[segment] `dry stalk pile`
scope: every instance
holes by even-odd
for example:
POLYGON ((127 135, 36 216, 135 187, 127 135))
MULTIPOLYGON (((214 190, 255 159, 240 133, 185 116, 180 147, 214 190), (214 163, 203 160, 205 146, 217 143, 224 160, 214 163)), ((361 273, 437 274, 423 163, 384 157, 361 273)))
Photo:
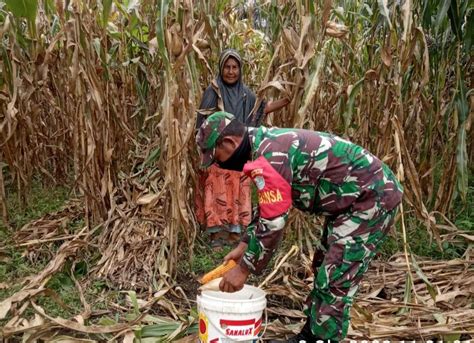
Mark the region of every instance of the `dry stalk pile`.
POLYGON ((138 171, 132 176, 125 177, 120 183, 109 218, 97 239, 97 245, 101 248, 102 255, 94 269, 94 273, 99 277, 105 277, 121 289, 138 289, 151 291, 156 284, 155 280, 168 276, 168 267, 167 254, 169 247, 166 243, 166 232, 165 201, 162 176, 158 169, 147 167, 153 162, 148 159, 137 165, 138 171), (143 180, 148 180, 144 184, 143 180))
MULTIPOLYGON (((63 209, 55 213, 48 214, 44 217, 29 223, 16 232, 13 238, 16 247, 24 250, 23 254, 33 263, 37 263, 44 260, 49 260, 53 257, 51 246, 57 242, 63 242, 75 238, 77 234, 70 229, 70 225, 82 218, 83 214, 83 206, 82 201, 76 200, 70 200, 63 209)), ((83 233, 84 237, 87 234, 83 233)))

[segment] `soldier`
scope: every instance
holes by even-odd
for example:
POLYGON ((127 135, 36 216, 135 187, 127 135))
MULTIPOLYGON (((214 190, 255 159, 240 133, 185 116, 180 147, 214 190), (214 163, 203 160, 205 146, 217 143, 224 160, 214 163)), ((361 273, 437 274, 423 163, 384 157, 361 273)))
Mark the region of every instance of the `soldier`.
POLYGON ((199 129, 196 140, 200 150, 202 166, 207 167, 214 163, 225 169, 241 170, 254 181, 258 192, 258 208, 239 245, 226 256, 225 260, 233 259, 239 262, 238 266, 227 272, 220 284, 220 290, 232 293, 241 289, 250 273, 259 274, 266 266, 280 243, 291 205, 301 210, 327 216, 322 241, 326 251, 324 255, 313 259, 314 287, 308 298, 304 311, 308 318, 301 332, 289 342, 325 340, 339 341, 345 338, 350 321, 350 309, 359 284, 377 250, 385 238, 392 224, 403 195, 402 187, 390 169, 376 157, 361 147, 332 134, 300 129, 253 127, 246 127, 227 112, 217 112, 206 119, 199 129))

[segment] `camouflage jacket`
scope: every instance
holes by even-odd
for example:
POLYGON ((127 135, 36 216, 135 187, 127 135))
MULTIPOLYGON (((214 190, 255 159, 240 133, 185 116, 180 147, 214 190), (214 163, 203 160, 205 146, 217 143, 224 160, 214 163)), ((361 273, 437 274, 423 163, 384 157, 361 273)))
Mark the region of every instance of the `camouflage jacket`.
POLYGON ((244 165, 244 173, 253 180, 257 188, 259 203, 253 219, 242 239, 248 246, 241 263, 253 273, 258 274, 264 269, 280 242, 290 207, 294 206, 301 210, 328 216, 334 216, 349 211, 366 213, 371 216, 378 205, 390 211, 400 203, 402 196, 402 187, 390 169, 376 157, 361 147, 339 137, 327 133, 298 129, 261 128, 248 128, 252 147, 252 161, 244 165))

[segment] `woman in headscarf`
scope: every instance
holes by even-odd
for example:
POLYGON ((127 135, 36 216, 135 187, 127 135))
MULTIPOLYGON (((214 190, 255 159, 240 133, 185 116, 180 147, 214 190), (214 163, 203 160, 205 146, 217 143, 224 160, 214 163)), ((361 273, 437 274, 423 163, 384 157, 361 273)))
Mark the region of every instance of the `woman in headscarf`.
MULTIPOLYGON (((214 165, 205 172, 200 174, 200 183, 196 192, 197 217, 201 225, 205 226, 210 235, 212 248, 218 248, 227 243, 233 244, 240 241, 241 226, 247 226, 251 219, 251 208, 250 181, 240 172, 221 169, 214 165)), ((197 116, 197 129, 201 125, 205 117, 217 111, 225 111, 231 113, 239 120, 248 126, 260 126, 266 114, 281 109, 291 101, 287 98, 268 102, 262 101, 258 102, 255 94, 242 82, 242 58, 235 49, 226 49, 220 54, 218 76, 211 83, 204 92, 197 116)))

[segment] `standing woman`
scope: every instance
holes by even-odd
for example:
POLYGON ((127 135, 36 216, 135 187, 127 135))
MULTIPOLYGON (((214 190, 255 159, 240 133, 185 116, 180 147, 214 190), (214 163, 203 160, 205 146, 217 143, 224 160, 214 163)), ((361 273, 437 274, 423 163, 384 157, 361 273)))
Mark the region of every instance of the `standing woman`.
MULTIPOLYGON (((211 239, 211 246, 217 250, 225 244, 232 244, 240 242, 241 226, 247 226, 251 219, 251 209, 250 180, 239 171, 226 170, 213 166, 206 171, 200 174, 199 184, 196 193, 197 218, 200 224, 206 227, 211 239)), ((291 101, 287 98, 269 102, 263 101, 256 107, 256 95, 242 82, 242 59, 235 49, 226 49, 221 53, 219 61, 219 72, 217 78, 213 80, 204 93, 198 110, 196 127, 199 127, 207 116, 217 111, 225 111, 233 114, 240 122, 253 127, 260 126, 266 114, 281 109, 291 101)))

